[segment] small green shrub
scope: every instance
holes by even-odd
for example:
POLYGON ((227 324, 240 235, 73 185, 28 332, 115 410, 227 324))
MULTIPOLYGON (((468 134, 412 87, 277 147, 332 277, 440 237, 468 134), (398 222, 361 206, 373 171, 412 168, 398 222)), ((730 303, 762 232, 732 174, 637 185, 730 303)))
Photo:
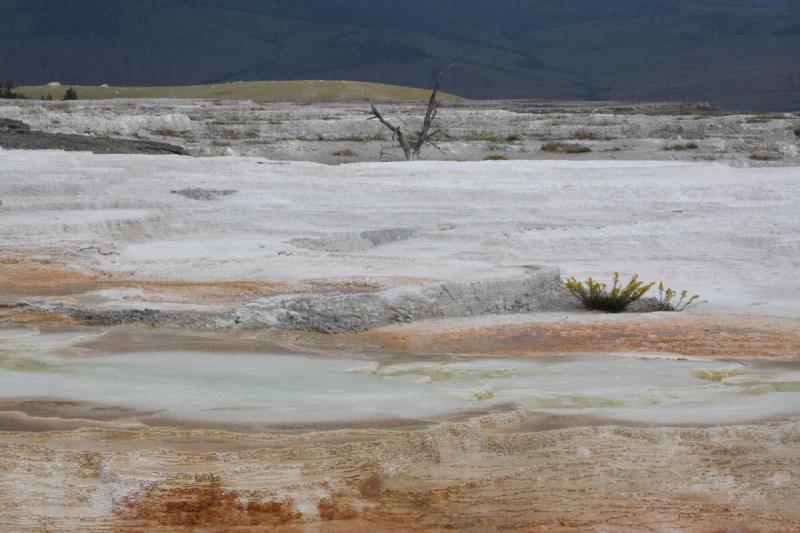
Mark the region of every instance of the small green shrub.
POLYGON ((634 275, 626 285, 622 286, 620 282, 620 275, 617 271, 614 275, 612 288, 608 292, 606 284, 598 282, 590 278, 584 283, 572 277, 565 281, 565 286, 587 309, 603 311, 609 313, 620 313, 625 311, 629 305, 639 299, 653 287, 655 283, 646 284, 638 280, 638 275, 634 275))
POLYGON ((504 161, 508 160, 508 157, 502 154, 491 154, 483 158, 484 161, 504 161))
POLYGON ((571 154, 588 153, 593 151, 590 147, 579 145, 566 145, 562 150, 564 153, 571 154))
POLYGON ((71 101, 78 100, 78 97, 77 92, 73 87, 69 87, 71 88, 68 88, 64 95, 63 100, 66 101, 71 101))
POLYGON ((572 154, 587 153, 593 151, 590 147, 577 144, 573 144, 552 142, 547 142, 540 147, 542 151, 572 154))
POLYGON ((556 152, 558 149, 558 143, 553 142, 550 142, 543 144, 540 149, 543 151, 552 152, 556 152))
POLYGON ((659 292, 659 296, 656 308, 658 311, 671 312, 682 312, 694 305, 699 298, 699 295, 693 295, 689 298, 686 290, 681 291, 680 296, 677 302, 672 302, 678 293, 671 288, 665 288, 663 282, 660 282, 658 288, 659 292))
POLYGON ((666 151, 680 151, 695 150, 699 148, 698 144, 694 142, 689 143, 668 145, 663 149, 666 151))
POLYGON ((800 126, 793 128, 793 131, 795 135, 795 136, 800 137, 800 126))
POLYGON ((521 140, 521 136, 518 134, 511 134, 506 137, 506 142, 518 142, 521 140))
POLYGON ((353 157, 358 156, 356 152, 350 149, 343 149, 335 152, 331 155, 338 157, 353 157))

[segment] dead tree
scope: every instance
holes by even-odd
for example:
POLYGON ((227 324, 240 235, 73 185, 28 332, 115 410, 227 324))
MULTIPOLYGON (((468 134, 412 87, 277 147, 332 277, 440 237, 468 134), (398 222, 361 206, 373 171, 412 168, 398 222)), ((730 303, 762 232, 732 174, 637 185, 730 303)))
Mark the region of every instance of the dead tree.
POLYGON ((393 139, 397 140, 407 161, 415 161, 419 158, 422 147, 426 142, 434 146, 431 138, 440 133, 440 130, 431 130, 439 109, 439 102, 437 97, 444 75, 454 67, 452 65, 440 71, 437 75, 436 79, 428 104, 426 114, 421 129, 412 147, 408 138, 399 126, 395 126, 386 119, 371 101, 369 101, 371 108, 371 116, 368 120, 376 119, 384 126, 391 131, 393 135, 393 139))

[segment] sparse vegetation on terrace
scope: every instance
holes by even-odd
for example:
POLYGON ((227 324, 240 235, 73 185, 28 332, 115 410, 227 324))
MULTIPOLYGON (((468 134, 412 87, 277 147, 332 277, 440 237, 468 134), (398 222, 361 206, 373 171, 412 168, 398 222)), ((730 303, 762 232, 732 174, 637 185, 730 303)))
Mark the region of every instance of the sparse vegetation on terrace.
POLYGON ((664 151, 682 151, 695 150, 699 148, 698 144, 694 142, 687 143, 681 143, 668 145, 664 147, 664 151))
POLYGON ((776 161, 781 159, 782 157, 780 154, 771 152, 758 152, 751 154, 749 158, 754 161, 765 161, 763 162, 772 161, 776 161))
POLYGON ((578 144, 551 142, 541 145, 541 151, 574 154, 587 153, 593 151, 590 147, 578 144))
POLYGON ((588 278, 584 283, 572 277, 565 281, 565 286, 575 297, 579 299, 585 308, 592 310, 597 310, 609 313, 620 313, 625 311, 630 304, 638 300, 653 287, 655 283, 646 284, 638 279, 638 275, 634 275, 626 285, 622 286, 620 280, 620 275, 617 271, 613 278, 613 283, 610 292, 606 284, 596 281, 592 278, 588 278))
POLYGON ((793 128, 793 131, 795 135, 795 136, 800 137, 800 126, 793 128))
POLYGON ((786 116, 779 114, 762 114, 764 113, 749 117, 748 117, 746 121, 748 123, 764 123, 769 122, 775 120, 783 120, 786 116))
POLYGON ((504 161, 508 160, 508 157, 502 154, 491 154, 485 157, 484 156, 484 161, 504 161))
POLYGON ((332 155, 338 157, 353 157, 358 156, 356 152, 350 149, 343 149, 335 152, 334 151, 332 155))
POLYGON ((600 136, 593 132, 584 129, 580 129, 572 134, 572 138, 579 140, 600 140, 600 136))
POLYGON ((680 292, 680 298, 676 301, 673 300, 677 296, 677 292, 671 288, 665 288, 663 281, 658 284, 659 296, 656 308, 658 311, 671 312, 682 312, 695 305, 696 301, 699 299, 699 295, 688 296, 688 291, 684 290, 680 292))
POLYGON ((500 142, 498 136, 494 134, 487 135, 481 135, 472 137, 467 140, 479 142, 481 141, 485 142, 494 143, 500 142))

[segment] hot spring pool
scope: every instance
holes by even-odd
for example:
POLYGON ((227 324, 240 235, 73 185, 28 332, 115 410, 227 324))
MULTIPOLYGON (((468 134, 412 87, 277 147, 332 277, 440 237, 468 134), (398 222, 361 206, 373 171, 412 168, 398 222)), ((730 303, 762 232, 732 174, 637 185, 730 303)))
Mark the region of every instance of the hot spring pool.
POLYGON ((154 411, 171 418, 208 422, 254 424, 293 424, 402 419, 420 419, 513 403, 532 411, 599 416, 633 422, 669 424, 735 423, 800 413, 800 373, 796 369, 728 362, 627 357, 618 355, 541 359, 475 358, 444 361, 418 361, 390 364, 357 359, 278 355, 187 352, 133 353, 86 357, 79 354, 58 355, 81 339, 74 334, 42 334, 34 330, 0 330, 0 399, 53 398, 154 411))

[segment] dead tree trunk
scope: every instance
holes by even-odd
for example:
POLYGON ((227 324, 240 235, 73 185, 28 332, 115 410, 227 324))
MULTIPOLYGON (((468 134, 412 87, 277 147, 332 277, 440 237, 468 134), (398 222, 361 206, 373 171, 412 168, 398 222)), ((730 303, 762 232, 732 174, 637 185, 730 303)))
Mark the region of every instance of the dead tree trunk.
POLYGON ((376 119, 384 126, 391 131, 393 135, 393 139, 396 139, 408 161, 414 161, 418 160, 423 146, 426 142, 432 144, 431 138, 439 133, 439 130, 430 131, 438 113, 439 106, 439 102, 437 98, 444 75, 453 67, 452 65, 440 71, 437 75, 436 79, 428 104, 422 127, 413 146, 409 143, 408 139, 400 127, 394 125, 387 120, 370 100, 371 116, 368 120, 376 119))
POLYGON ((376 118, 393 133, 393 138, 397 140, 407 160, 413 160, 414 158, 411 147, 401 128, 393 125, 385 119, 372 102, 370 102, 373 116, 370 119, 376 118))

